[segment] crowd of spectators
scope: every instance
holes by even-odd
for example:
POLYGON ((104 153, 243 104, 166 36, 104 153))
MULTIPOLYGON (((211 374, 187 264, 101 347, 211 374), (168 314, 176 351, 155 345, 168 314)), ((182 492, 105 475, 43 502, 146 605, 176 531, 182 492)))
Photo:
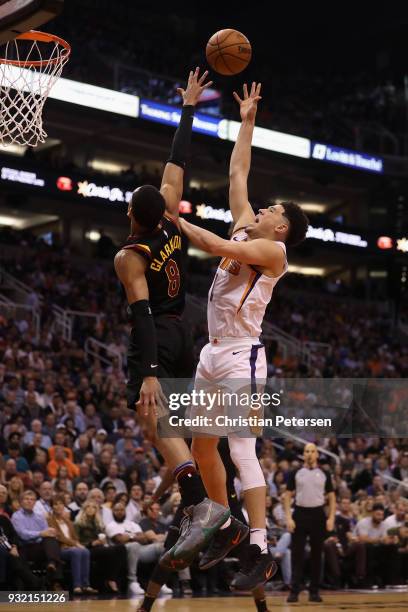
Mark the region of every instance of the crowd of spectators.
MULTIPOLYGON (((352 289, 340 281, 301 277, 290 273, 276 288, 273 299, 267 310, 266 319, 300 342, 322 343, 307 366, 302 355, 285 354, 273 340, 267 340, 269 375, 284 373, 286 377, 305 375, 316 377, 368 378, 373 377, 404 378, 408 371, 408 348, 402 337, 396 335, 393 321, 389 310, 382 301, 368 303, 364 300, 355 298, 352 289), (315 308, 316 296, 319 296, 319 309, 315 308)), ((42 321, 41 343, 48 343, 53 321, 53 304, 67 310, 84 311, 95 316, 74 318, 72 351, 76 351, 80 358, 84 342, 91 335, 119 353, 125 362, 127 341, 129 331, 125 308, 125 299, 110 262, 97 259, 85 262, 81 258, 73 258, 69 250, 58 245, 51 246, 27 232, 18 232, 8 229, 1 232, 2 244, 25 246, 12 252, 7 262, 8 271, 32 289, 27 303, 40 309, 42 321)), ((214 261, 189 259, 188 291, 205 301, 214 273, 214 261)), ((207 339, 207 331, 204 317, 191 321, 197 355, 207 339)), ((44 357, 40 358, 37 350, 33 350, 29 360, 44 362, 44 357)), ((27 332, 27 321, 18 321, 17 325, 20 332, 27 332)), ((117 376, 123 378, 117 367, 113 366, 117 376)), ((359 286, 355 294, 361 293, 359 286)))

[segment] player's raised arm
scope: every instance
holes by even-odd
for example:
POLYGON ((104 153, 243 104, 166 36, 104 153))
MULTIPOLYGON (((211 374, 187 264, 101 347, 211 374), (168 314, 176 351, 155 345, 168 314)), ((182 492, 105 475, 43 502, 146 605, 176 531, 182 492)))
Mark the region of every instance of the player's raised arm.
POLYGON ((215 256, 226 257, 248 264, 268 269, 275 276, 282 274, 286 260, 284 251, 276 242, 264 238, 260 238, 246 242, 244 241, 239 242, 235 241, 225 240, 209 231, 189 223, 184 219, 180 219, 181 229, 193 245, 215 256))
POLYGON ((183 105, 180 122, 175 134, 173 141, 170 157, 165 167, 160 190, 165 199, 166 205, 166 211, 177 218, 179 214, 179 203, 182 197, 183 189, 184 170, 189 157, 192 128, 195 107, 203 91, 212 85, 212 81, 204 83, 209 71, 205 71, 200 78, 198 66, 195 71, 190 71, 187 86, 185 90, 181 88, 177 90, 183 99, 183 105))
POLYGON ((147 264, 145 259, 139 254, 127 249, 123 249, 115 255, 114 265, 116 273, 125 290, 128 302, 128 313, 130 317, 134 337, 140 351, 141 358, 140 373, 143 378, 143 383, 140 390, 140 402, 144 416, 147 416, 149 405, 155 405, 163 400, 161 387, 157 377, 158 361, 156 328, 149 304, 149 293, 145 273, 147 264))
POLYGON ((233 149, 230 162, 230 180, 229 197, 230 207, 234 223, 234 228, 237 229, 244 227, 254 219, 254 213, 248 199, 248 193, 247 182, 250 169, 251 159, 251 147, 258 101, 261 99, 260 93, 261 85, 254 82, 249 93, 246 83, 243 87, 243 98, 242 100, 235 91, 234 97, 240 106, 240 113, 242 121, 237 140, 233 149))

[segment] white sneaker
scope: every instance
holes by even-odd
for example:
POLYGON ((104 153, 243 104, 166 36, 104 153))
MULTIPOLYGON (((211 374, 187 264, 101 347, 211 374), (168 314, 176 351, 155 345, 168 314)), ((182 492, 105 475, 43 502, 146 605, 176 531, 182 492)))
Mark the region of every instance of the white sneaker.
POLYGON ((161 595, 171 595, 173 594, 173 590, 170 588, 165 584, 164 584, 161 589, 160 592, 161 595))
POLYGON ((128 588, 130 594, 135 596, 144 595, 144 591, 140 584, 136 581, 129 583, 128 588))

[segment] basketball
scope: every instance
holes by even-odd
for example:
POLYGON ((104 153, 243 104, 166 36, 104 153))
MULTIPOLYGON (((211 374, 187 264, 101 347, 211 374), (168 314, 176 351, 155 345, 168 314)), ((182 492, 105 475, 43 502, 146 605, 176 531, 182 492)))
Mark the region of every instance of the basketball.
POLYGON ((252 53, 251 44, 244 34, 234 29, 224 29, 215 33, 209 40, 206 47, 206 55, 209 65, 218 73, 224 75, 234 75, 239 73, 245 69, 250 62, 252 53))

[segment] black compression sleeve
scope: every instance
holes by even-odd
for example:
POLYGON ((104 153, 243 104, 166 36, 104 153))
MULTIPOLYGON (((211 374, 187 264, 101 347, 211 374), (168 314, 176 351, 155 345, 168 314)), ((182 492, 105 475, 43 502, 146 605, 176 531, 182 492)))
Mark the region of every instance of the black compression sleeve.
POLYGON ((192 130, 194 115, 194 105, 187 105, 182 107, 182 110, 180 122, 174 136, 169 160, 168 161, 184 169, 189 156, 192 130))
POLYGON ((151 376, 157 376, 158 370, 158 362, 157 339, 156 330, 154 321, 148 300, 140 300, 128 306, 128 314, 130 318, 132 326, 132 339, 136 344, 139 350, 141 356, 140 367, 140 375, 144 377, 151 376))

